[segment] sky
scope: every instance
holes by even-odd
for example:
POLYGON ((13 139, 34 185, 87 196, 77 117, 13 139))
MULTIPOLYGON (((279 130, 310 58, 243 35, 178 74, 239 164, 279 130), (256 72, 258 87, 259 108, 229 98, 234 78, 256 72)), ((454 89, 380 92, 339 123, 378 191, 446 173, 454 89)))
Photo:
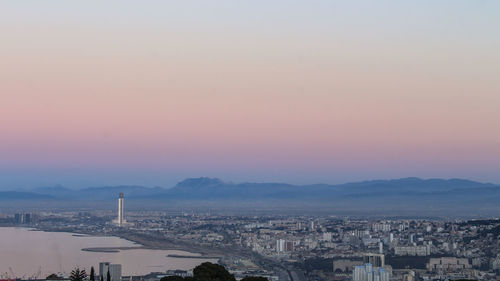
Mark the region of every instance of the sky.
POLYGON ((60 1, 1 1, 0 7, 0 189, 23 189, 42 186, 62 185, 72 188, 126 184, 169 187, 187 177, 209 176, 235 182, 341 183, 352 181, 416 176, 426 178, 464 178, 500 184, 500 1, 370 1, 258 1, 60 1))

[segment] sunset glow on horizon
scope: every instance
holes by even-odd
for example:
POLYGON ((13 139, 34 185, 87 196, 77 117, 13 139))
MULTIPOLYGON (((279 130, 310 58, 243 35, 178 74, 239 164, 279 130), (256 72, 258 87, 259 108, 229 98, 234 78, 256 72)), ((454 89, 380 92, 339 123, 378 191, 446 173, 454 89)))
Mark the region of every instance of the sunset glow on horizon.
POLYGON ((461 178, 500 183, 500 9, 498 1, 452 1, 403 3, 399 1, 383 1, 378 4, 367 1, 277 1, 272 3, 255 1, 176 2, 89 1, 83 2, 53 1, 53 5, 34 1, 29 5, 13 2, 0 4, 1 59, 0 70, 0 189, 23 188, 59 184, 70 187, 127 184, 169 187, 186 177, 209 176, 231 181, 272 181, 294 183, 338 183, 379 178, 420 177, 461 178))

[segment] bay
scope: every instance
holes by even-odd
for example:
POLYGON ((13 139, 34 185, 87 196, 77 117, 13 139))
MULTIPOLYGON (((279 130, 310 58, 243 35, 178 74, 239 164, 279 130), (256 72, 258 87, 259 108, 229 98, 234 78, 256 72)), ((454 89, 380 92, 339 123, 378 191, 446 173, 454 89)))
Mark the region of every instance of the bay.
POLYGON ((177 269, 190 270, 204 261, 216 262, 216 260, 206 259, 181 258, 167 257, 167 255, 197 256, 198 254, 175 250, 165 250, 141 249, 139 244, 117 237, 89 236, 63 232, 49 232, 37 231, 28 228, 0 227, 0 278, 12 277, 11 271, 19 278, 44 278, 53 273, 62 273, 67 275, 74 267, 85 268, 88 274, 92 265, 98 274, 98 264, 105 261, 122 265, 122 275, 143 275, 153 272, 163 272, 170 269, 177 269), (118 252, 103 252, 81 251, 86 248, 100 248, 133 247, 138 249, 119 250, 118 252))

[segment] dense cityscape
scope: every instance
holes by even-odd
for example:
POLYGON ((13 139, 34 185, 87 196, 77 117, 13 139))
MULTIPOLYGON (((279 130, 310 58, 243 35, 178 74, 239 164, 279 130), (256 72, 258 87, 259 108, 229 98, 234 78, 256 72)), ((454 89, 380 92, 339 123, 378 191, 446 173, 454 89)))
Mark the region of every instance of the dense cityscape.
MULTIPOLYGON (((500 219, 483 220, 409 219, 370 219, 327 216, 226 215, 189 212, 123 211, 123 194, 119 194, 118 215, 116 211, 18 212, 1 216, 2 226, 24 226, 52 232, 69 232, 93 235, 116 236, 136 242, 147 248, 156 249, 178 249, 200 254, 205 258, 216 259, 239 279, 249 275, 262 276, 274 281, 338 280, 367 281, 385 281, 394 280, 413 281, 470 279, 477 280, 495 280, 500 272, 500 245, 498 237, 500 233, 500 219)), ((117 275, 116 280, 139 280, 156 281, 167 275, 188 276, 193 273, 185 270, 170 270, 166 272, 153 272, 145 276, 121 276, 121 265, 110 265, 112 276, 117 275)), ((99 251, 99 249, 82 249, 90 251, 99 251)), ((12 278, 17 276, 3 276, 12 278)))

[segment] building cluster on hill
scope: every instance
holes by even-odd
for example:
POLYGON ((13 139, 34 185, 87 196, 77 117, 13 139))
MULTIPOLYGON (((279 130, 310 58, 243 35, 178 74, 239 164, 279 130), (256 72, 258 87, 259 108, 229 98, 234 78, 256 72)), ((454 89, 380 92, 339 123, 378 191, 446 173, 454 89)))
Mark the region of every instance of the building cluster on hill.
MULTIPOLYGON (((36 227, 51 231, 70 231, 94 234, 114 235, 147 244, 174 246, 179 245, 193 251, 200 249, 220 257, 219 261, 238 277, 256 273, 271 280, 290 281, 321 280, 384 281, 388 280, 415 281, 458 279, 495 280, 500 274, 500 220, 464 221, 454 221, 421 219, 354 219, 323 216, 262 215, 258 216, 209 214, 205 212, 192 212, 128 211, 126 223, 116 224, 116 212, 94 211, 90 212, 42 212, 36 222, 36 227), (353 280, 366 277, 374 280, 353 280), (360 274, 362 266, 366 275, 360 274)), ((12 222, 18 222, 21 213, 12 214, 12 222)), ((121 202, 120 217, 124 222, 123 202, 121 202)))

